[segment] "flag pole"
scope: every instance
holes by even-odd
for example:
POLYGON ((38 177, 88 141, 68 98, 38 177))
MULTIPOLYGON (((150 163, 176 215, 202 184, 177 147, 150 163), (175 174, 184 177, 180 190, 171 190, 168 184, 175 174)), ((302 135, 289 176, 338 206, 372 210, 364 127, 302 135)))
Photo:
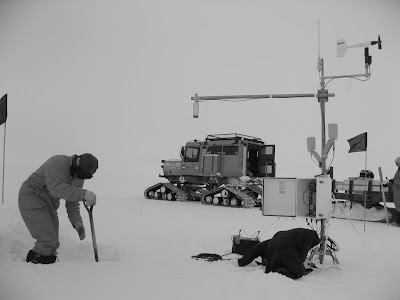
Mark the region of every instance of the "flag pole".
POLYGON ((5 153, 6 137, 6 121, 4 124, 4 135, 3 152, 3 168, 2 185, 2 205, 4 205, 4 185, 5 169, 5 153))
POLYGON ((365 152, 365 162, 364 183, 364 230, 365 232, 366 224, 366 196, 367 198, 366 184, 367 176, 366 178, 367 166, 367 149, 365 152))

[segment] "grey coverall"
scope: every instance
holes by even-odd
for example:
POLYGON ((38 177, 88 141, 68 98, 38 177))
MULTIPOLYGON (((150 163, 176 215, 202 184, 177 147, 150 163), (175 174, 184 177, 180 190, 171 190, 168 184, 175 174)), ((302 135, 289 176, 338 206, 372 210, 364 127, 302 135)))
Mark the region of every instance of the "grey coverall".
POLYGON ((82 189, 84 180, 71 177, 70 172, 73 159, 78 156, 57 155, 50 158, 33 173, 22 185, 19 192, 18 203, 21 215, 31 235, 36 241, 33 251, 43 256, 56 255, 59 244, 59 221, 57 211, 59 207, 61 198, 66 200, 66 209, 71 224, 82 221, 79 201, 83 201, 86 190, 82 189))
POLYGON ((400 168, 398 168, 398 169, 394 176, 393 181, 392 187, 393 195, 393 201, 395 205, 395 207, 398 213, 400 213, 400 168))

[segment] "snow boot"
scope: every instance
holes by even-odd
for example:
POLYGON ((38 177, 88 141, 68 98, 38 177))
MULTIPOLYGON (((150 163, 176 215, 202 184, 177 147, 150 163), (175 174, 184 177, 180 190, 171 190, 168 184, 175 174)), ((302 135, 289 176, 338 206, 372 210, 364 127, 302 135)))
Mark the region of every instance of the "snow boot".
POLYGON ((27 255, 26 262, 30 262, 36 264, 51 264, 56 262, 57 256, 53 255, 47 256, 42 256, 38 254, 32 250, 30 250, 27 255))

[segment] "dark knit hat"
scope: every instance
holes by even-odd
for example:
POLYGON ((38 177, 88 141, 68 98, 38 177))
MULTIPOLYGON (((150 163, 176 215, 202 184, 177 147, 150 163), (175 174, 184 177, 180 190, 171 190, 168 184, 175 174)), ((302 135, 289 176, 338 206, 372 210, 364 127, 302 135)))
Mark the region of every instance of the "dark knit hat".
POLYGON ((96 171, 98 167, 98 159, 91 154, 87 153, 80 155, 79 163, 79 167, 82 171, 84 173, 89 177, 91 178, 96 171))

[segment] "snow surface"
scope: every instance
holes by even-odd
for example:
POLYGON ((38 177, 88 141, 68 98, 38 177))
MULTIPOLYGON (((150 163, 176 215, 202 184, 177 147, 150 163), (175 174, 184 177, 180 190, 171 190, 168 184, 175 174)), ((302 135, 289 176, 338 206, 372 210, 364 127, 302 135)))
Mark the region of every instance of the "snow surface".
MULTIPOLYGON (((16 203, 7 203, 0 207, 0 300, 93 299, 240 299, 332 299, 395 300, 400 299, 400 286, 398 282, 400 259, 399 253, 400 241, 400 228, 376 222, 367 222, 364 231, 364 222, 345 219, 331 219, 328 235, 340 246, 337 254, 340 264, 335 266, 329 256, 325 257, 324 265, 298 280, 293 280, 275 273, 265 274, 263 268, 254 262, 245 267, 238 267, 236 259, 213 262, 192 259, 191 256, 204 252, 222 254, 230 253, 231 247, 231 237, 242 229, 250 236, 260 230, 260 240, 270 239, 277 231, 300 227, 309 228, 304 218, 263 216, 259 208, 247 209, 209 206, 196 202, 171 202, 159 200, 148 200, 141 196, 128 199, 100 199, 93 211, 99 257, 100 262, 95 262, 87 211, 82 207, 81 212, 86 228, 86 240, 80 241, 76 232, 70 224, 62 203, 59 210, 60 226, 60 238, 59 261, 52 265, 35 265, 26 263, 24 259, 34 243, 20 216, 16 203)), ((227 257, 241 257, 236 254, 227 257)))

